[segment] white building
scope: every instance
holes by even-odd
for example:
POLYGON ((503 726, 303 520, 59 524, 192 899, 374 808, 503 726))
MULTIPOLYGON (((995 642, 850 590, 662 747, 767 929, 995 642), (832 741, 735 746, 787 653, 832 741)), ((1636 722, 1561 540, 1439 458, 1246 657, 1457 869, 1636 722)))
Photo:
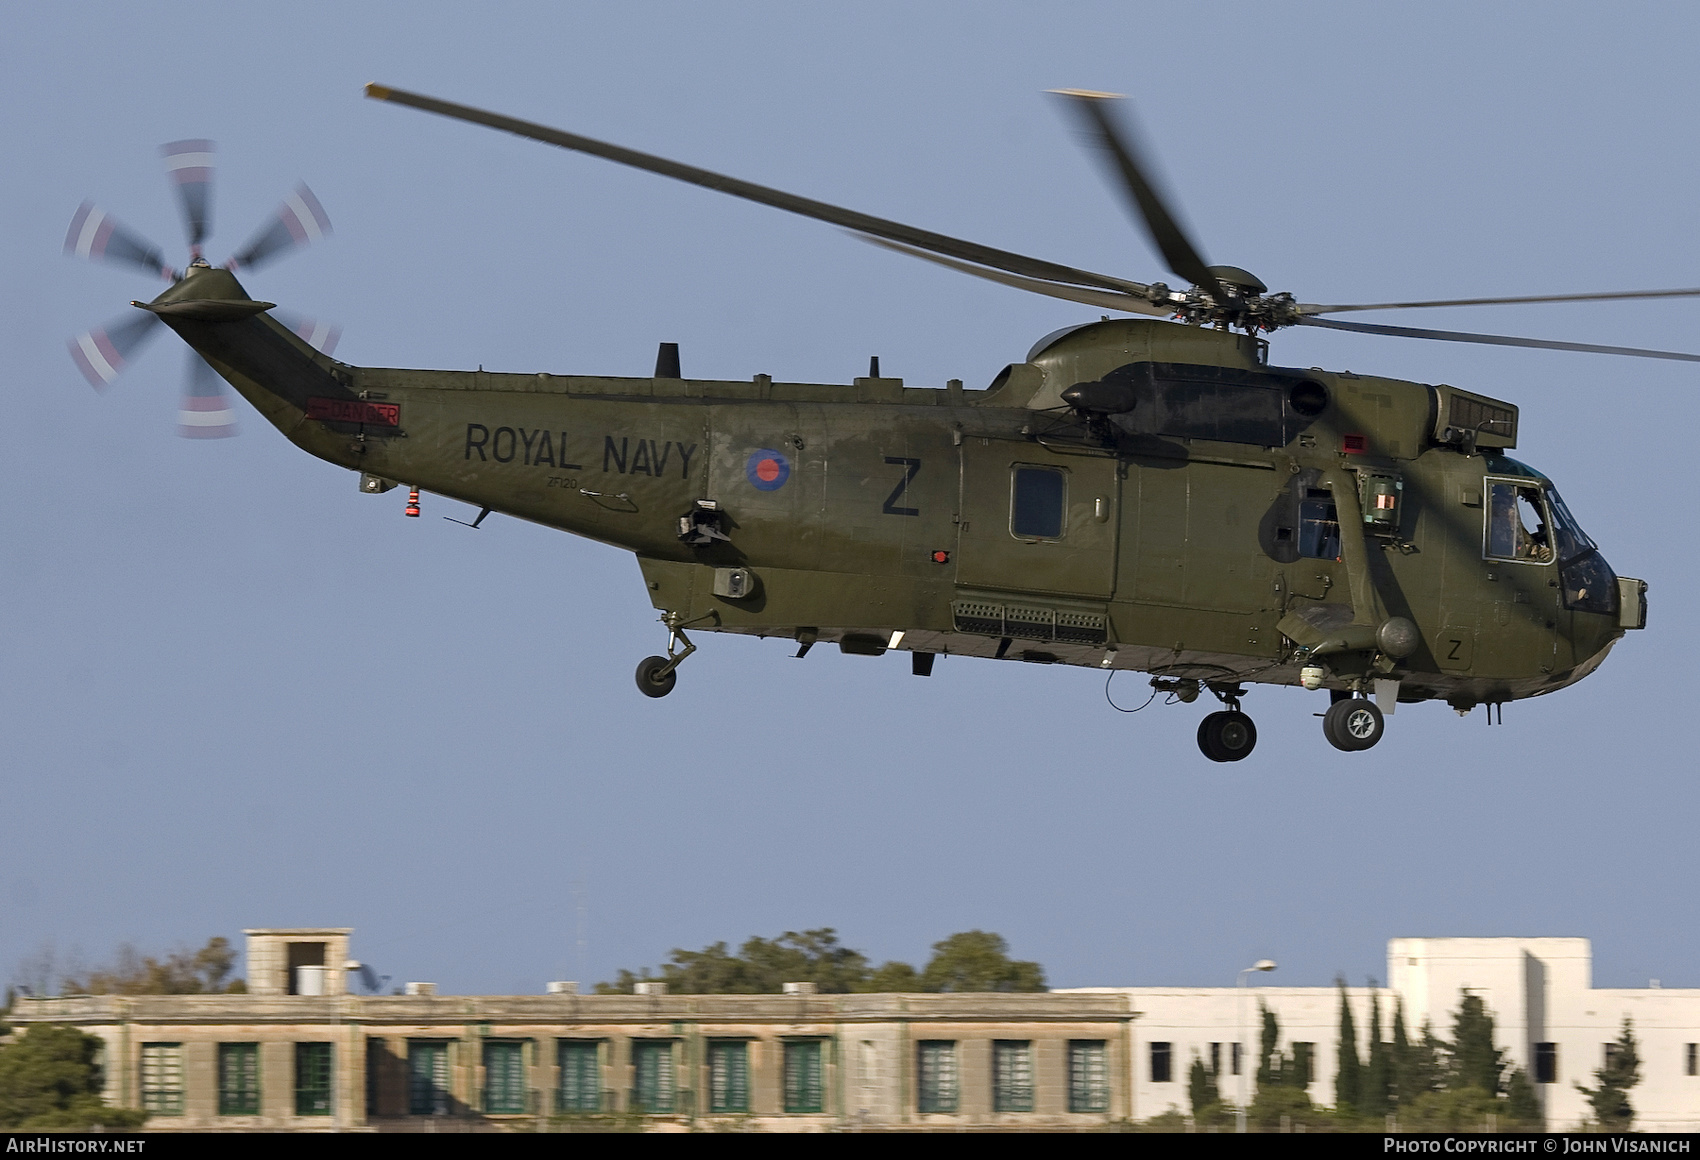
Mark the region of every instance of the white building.
MULTIPOLYGON (((1526 1069, 1553 1129, 1573 1128, 1591 1113, 1576 1083, 1595 1087, 1594 1072, 1604 1064, 1606 1046, 1619 1038, 1625 1018, 1631 1021, 1641 1060, 1641 1081, 1630 1093, 1637 1129, 1700 1131, 1700 989, 1661 989, 1655 981, 1646 989, 1596 989, 1592 986, 1590 941, 1582 938, 1400 938, 1388 942, 1387 988, 1349 988, 1361 1062, 1367 1058, 1372 993, 1380 997, 1382 1039, 1391 1041, 1394 1006, 1402 999, 1408 1035, 1416 1041, 1426 1020, 1441 1039, 1448 1039, 1464 989, 1481 996, 1495 1021, 1496 1042, 1512 1066, 1526 1069)), ((1134 1009, 1133 1115, 1143 1120, 1173 1108, 1188 1111, 1187 1074, 1195 1054, 1208 1064, 1219 1058, 1221 1098, 1239 1103, 1242 1079, 1252 1086, 1236 1058, 1256 1067, 1259 999, 1278 1016, 1283 1052, 1300 1042, 1312 1044, 1312 1101, 1332 1106, 1338 1060, 1339 988, 1259 986, 1272 975, 1252 973, 1245 988, 1081 988, 1127 995, 1134 1009)))

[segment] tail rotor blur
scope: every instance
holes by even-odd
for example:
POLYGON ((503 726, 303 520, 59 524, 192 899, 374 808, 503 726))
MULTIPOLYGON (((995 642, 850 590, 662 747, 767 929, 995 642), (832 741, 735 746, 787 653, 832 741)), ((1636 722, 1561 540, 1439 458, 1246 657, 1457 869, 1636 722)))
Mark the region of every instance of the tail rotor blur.
POLYGON ((225 264, 231 269, 255 269, 290 250, 319 240, 331 232, 330 222, 318 200, 306 185, 302 184, 289 195, 274 214, 242 249, 225 264))
MULTIPOLYGON (((64 245, 67 255, 129 267, 175 283, 182 275, 168 264, 161 249, 89 201, 74 214, 64 245)), ((182 217, 192 265, 206 265, 201 249, 211 234, 215 144, 207 139, 186 139, 160 147, 182 217)), ((311 190, 304 184, 297 187, 227 263, 225 268, 253 270, 331 233, 330 219, 311 190)), ((73 361, 90 385, 102 391, 134 360, 143 345, 160 329, 160 319, 151 312, 122 317, 78 335, 67 343, 73 361)), ((212 366, 191 350, 179 411, 178 433, 186 438, 226 438, 238 432, 231 392, 212 366)), ((341 336, 339 326, 275 312, 278 321, 318 351, 329 357, 341 336)))

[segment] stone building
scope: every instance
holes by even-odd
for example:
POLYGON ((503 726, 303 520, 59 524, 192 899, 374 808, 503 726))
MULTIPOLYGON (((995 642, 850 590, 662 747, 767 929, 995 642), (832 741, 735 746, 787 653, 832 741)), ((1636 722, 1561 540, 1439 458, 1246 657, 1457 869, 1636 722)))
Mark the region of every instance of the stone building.
POLYGON ((594 1116, 636 1116, 656 1130, 722 1126, 790 1130, 999 1127, 1094 1128, 1127 1117, 1132 1014, 1126 997, 1112 994, 815 994, 804 984, 783 995, 667 995, 654 983, 641 995, 580 995, 568 984, 531 996, 439 996, 429 984, 409 984, 405 995, 348 994, 347 928, 248 931, 249 993, 234 995, 83 996, 19 1000, 13 1017, 18 1024, 71 1023, 104 1039, 107 1102, 152 1111, 148 1129, 444 1130, 605 1123, 594 1116))

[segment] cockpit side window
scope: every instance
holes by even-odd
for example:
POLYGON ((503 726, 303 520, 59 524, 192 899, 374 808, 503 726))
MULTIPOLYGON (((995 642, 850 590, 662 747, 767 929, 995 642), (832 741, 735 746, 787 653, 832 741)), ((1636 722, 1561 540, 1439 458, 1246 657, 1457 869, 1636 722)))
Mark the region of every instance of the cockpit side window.
POLYGON ((1485 554, 1489 558, 1543 564, 1552 562, 1554 555, 1550 527, 1540 487, 1532 483, 1489 481, 1485 554))

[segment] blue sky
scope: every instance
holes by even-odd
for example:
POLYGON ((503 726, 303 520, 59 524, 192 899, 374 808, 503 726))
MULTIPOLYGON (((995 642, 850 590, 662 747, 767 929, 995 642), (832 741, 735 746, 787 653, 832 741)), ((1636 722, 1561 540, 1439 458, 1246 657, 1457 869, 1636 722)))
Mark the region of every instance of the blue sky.
MULTIPOLYGON (((1687 5, 645 4, 187 5, 8 6, 0 39, 1 336, 8 370, 0 438, 0 975, 46 944, 98 961, 126 939, 151 952, 256 925, 353 925, 354 952, 384 973, 463 991, 521 991, 660 961, 670 948, 829 924, 877 959, 924 960, 930 943, 958 929, 996 929, 1060 985, 1232 982, 1237 968, 1270 956, 1287 984, 1381 975, 1384 940, 1397 935, 1586 935, 1603 985, 1700 985, 1700 931, 1689 919, 1697 788, 1681 757, 1696 644, 1691 461, 1698 372, 1686 365, 1290 331, 1276 336, 1274 360, 1456 384, 1523 407, 1521 458, 1548 472, 1619 571, 1651 582, 1651 621, 1582 686, 1506 711, 1502 729, 1434 705, 1404 709, 1373 753, 1338 755, 1321 738, 1314 695, 1258 688, 1248 700, 1261 740, 1250 761, 1216 767, 1196 755, 1197 706, 1114 714, 1094 673, 949 659, 919 682, 899 657, 790 656, 783 643, 708 637, 665 701, 638 696, 630 669, 664 642, 628 555, 497 516, 476 534, 440 520, 459 506, 427 497, 426 520, 403 520, 401 494, 361 496, 352 475, 301 455, 244 406, 242 439, 198 442, 172 436, 184 351, 164 335, 104 397, 86 388, 63 340, 156 290, 141 276, 62 257, 65 224, 88 196, 184 259, 158 145, 191 136, 219 142, 213 260, 228 254, 298 179, 312 185, 336 225, 332 239, 250 278, 252 293, 346 328, 339 358, 370 365, 647 375, 658 340, 679 341, 687 376, 845 382, 873 355, 912 384, 983 383, 1040 335, 1093 314, 901 259, 817 223, 359 96, 373 79, 510 113, 1008 249, 1141 279, 1167 276, 1042 90, 1070 86, 1128 93, 1208 259, 1240 265, 1312 302, 1649 288, 1700 283, 1693 203, 1700 12, 1687 5)), ((1387 321, 1700 350, 1700 305, 1679 303, 1442 312, 1387 321)))

